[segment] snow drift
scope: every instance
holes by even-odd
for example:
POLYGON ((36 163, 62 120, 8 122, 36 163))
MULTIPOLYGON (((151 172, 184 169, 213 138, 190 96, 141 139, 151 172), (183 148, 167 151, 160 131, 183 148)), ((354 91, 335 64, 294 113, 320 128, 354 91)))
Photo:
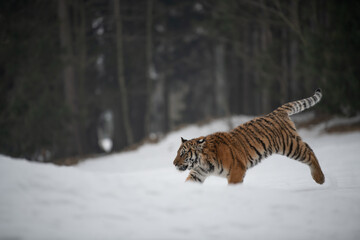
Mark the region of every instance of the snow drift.
MULTIPOLYGON (((109 155, 104 157, 87 160, 74 167, 60 167, 50 164, 41 164, 0 156, 0 239, 250 239, 360 239, 360 179, 359 175, 360 165, 359 153, 360 141, 360 132, 337 134, 327 134, 322 131, 325 125, 321 124, 310 130, 300 130, 300 135, 312 148, 317 156, 326 177, 325 185, 318 185, 312 180, 309 169, 306 165, 275 154, 248 171, 243 184, 228 187, 226 179, 211 177, 202 185, 184 182, 187 173, 178 172, 172 165, 181 137, 192 138, 218 131, 226 130, 227 122, 219 120, 205 126, 199 127, 194 125, 170 134, 158 144, 147 144, 135 151, 109 155)), ((232 120, 235 125, 248 120, 248 117, 237 117, 232 120)))

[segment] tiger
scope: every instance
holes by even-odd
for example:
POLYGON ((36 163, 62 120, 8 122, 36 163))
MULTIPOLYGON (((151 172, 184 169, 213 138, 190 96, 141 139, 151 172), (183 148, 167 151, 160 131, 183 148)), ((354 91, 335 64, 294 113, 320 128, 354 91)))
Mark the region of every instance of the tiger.
POLYGON ((308 165, 310 169, 312 177, 316 183, 321 184, 325 183, 325 177, 318 161, 311 147, 305 142, 301 138, 298 134, 294 123, 289 116, 303 111, 313 106, 319 102, 322 97, 322 93, 321 89, 317 89, 313 96, 300 100, 287 103, 279 107, 272 112, 262 117, 257 117, 252 120, 240 125, 228 132, 217 132, 209 135, 187 140, 181 137, 181 144, 177 152, 177 155, 173 163, 179 171, 191 170, 185 181, 189 181, 203 183, 208 176, 215 175, 222 177, 227 178, 228 184, 233 184, 242 183, 247 169, 256 165, 266 158, 273 154, 280 154, 308 165))

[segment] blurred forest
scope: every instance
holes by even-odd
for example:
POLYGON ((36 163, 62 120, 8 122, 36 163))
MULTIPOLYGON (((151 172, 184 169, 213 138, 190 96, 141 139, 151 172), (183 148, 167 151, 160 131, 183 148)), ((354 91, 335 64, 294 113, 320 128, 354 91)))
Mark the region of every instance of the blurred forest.
POLYGON ((267 113, 285 102, 311 96, 317 87, 323 88, 324 98, 318 109, 325 113, 352 115, 360 112, 360 1, 319 0, 180 0, 7 0, 0 2, 0 153, 40 161, 51 161, 55 159, 121 150, 147 139, 155 139, 184 124, 237 114, 259 115, 267 113))

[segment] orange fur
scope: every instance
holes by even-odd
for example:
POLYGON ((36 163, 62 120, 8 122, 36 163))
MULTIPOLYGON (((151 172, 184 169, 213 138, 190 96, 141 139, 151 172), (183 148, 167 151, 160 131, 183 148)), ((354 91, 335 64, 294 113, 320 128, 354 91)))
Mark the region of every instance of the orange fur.
POLYGON ((281 154, 306 164, 310 167, 312 177, 316 182, 320 184, 324 183, 325 178, 318 161, 312 149, 304 142, 298 134, 294 124, 289 117, 289 115, 302 111, 316 104, 321 99, 321 91, 318 89, 313 97, 290 103, 285 104, 266 116, 254 119, 235 128, 229 132, 219 132, 211 134, 205 137, 201 137, 190 140, 183 140, 173 164, 180 170, 190 170, 189 175, 185 181, 193 181, 202 182, 210 175, 216 175, 226 177, 229 184, 234 184, 243 182, 246 170, 260 162, 263 159, 274 153, 281 154))

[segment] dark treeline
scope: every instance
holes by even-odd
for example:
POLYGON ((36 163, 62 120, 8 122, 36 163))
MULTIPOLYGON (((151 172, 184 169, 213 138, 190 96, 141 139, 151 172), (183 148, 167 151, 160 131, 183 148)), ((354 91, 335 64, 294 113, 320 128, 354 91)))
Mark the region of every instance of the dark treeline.
POLYGON ((269 112, 282 103, 311 95, 318 86, 324 91, 324 100, 319 108, 324 112, 350 115, 358 113, 360 106, 360 3, 356 1, 316 0, 212 0, 206 1, 172 0, 8 0, 0 2, 0 152, 7 155, 45 161, 72 156, 102 152, 99 143, 104 139, 111 139, 113 143, 112 151, 118 151, 145 139, 158 137, 183 124, 236 114, 260 115, 269 112))

